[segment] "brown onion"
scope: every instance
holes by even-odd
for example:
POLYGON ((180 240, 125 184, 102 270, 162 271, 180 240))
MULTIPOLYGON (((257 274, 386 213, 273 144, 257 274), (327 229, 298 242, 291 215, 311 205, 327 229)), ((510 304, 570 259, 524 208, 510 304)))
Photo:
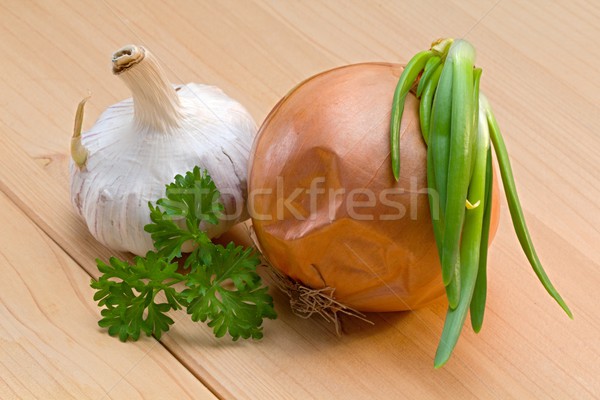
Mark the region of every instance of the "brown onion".
MULTIPOLYGON (((337 301, 361 311, 393 311, 414 309, 442 297, 445 293, 441 278, 441 268, 432 229, 426 174, 426 146, 420 133, 417 98, 408 94, 401 130, 401 174, 398 183, 393 178, 390 165, 389 125, 393 93, 403 68, 400 64, 365 63, 341 67, 313 76, 296 87, 275 106, 260 129, 250 157, 249 182, 249 202, 255 233, 265 256, 273 266, 288 276, 312 288, 335 287, 334 297, 337 301)), ((494 178, 490 242, 497 230, 499 211, 498 187, 494 178)))

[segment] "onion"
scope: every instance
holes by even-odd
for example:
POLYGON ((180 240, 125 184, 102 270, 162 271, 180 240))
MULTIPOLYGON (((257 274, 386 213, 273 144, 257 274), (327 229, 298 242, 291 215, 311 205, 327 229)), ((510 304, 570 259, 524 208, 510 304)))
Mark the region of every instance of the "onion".
MULTIPOLYGON (((261 127, 250 156, 249 183, 249 206, 258 243, 265 257, 272 266, 291 278, 311 288, 333 288, 335 300, 359 311, 395 311, 415 309, 444 296, 445 292, 441 277, 441 268, 430 216, 429 199, 436 200, 435 194, 428 195, 426 169, 426 146, 421 135, 417 99, 409 92, 401 122, 401 172, 397 183, 390 168, 389 128, 393 94, 403 69, 401 65, 385 63, 364 63, 341 67, 313 76, 296 87, 275 106, 261 127)), ((499 213, 498 187, 494 178, 490 244, 497 230, 499 213)))

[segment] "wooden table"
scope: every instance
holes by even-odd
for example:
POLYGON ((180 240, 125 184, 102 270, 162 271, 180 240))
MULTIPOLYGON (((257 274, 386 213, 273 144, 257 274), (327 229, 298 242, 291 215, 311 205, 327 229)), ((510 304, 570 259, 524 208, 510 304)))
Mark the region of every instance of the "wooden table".
POLYGON ((600 398, 600 233, 600 134, 600 45, 600 3, 593 0, 555 1, 494 0, 414 1, 173 1, 1 0, 0 9, 0 253, 0 399, 160 398, 339 399, 529 398, 576 399, 600 398), (446 305, 442 302, 414 312, 368 315, 375 325, 346 320, 346 334, 338 338, 331 326, 318 318, 304 320, 293 316, 284 296, 274 292, 279 319, 266 323, 264 340, 234 343, 215 339, 207 327, 190 321, 182 312, 172 314, 178 323, 159 341, 149 337, 124 345, 96 325, 100 313, 88 282, 99 275, 94 260, 114 254, 94 241, 69 205, 68 146, 76 104, 91 91, 84 127, 89 127, 104 108, 130 95, 122 83, 110 74, 110 53, 127 43, 144 44, 167 64, 167 73, 174 83, 194 81, 217 85, 246 105, 260 122, 279 98, 302 79, 335 66, 364 61, 404 61, 438 37, 464 37, 478 49, 478 64, 484 68, 482 87, 495 108, 509 148, 527 221, 546 269, 572 309, 576 319, 570 321, 544 291, 523 256, 513 232, 505 202, 497 238, 490 251, 488 309, 483 331, 476 335, 466 328, 450 362, 441 370, 433 370, 433 358, 442 328, 446 305))

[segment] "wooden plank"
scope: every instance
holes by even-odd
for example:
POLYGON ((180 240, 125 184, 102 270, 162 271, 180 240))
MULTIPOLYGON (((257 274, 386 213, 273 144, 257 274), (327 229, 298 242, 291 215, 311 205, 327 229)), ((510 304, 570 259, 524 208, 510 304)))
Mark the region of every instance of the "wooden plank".
MULTIPOLYGON (((597 101, 600 75, 591 73, 600 59, 599 49, 592 40, 600 35, 600 11, 594 2, 579 0, 567 3, 535 1, 371 2, 288 2, 266 1, 181 2, 174 8, 156 0, 141 2, 54 0, 39 2, 22 0, 0 4, 1 51, 8 55, 0 66, 0 189, 89 273, 96 276, 94 257, 107 258, 112 252, 97 244, 71 209, 68 200, 66 148, 75 105, 89 88, 94 93, 85 122, 88 127, 103 108, 129 94, 108 71, 109 53, 128 41, 146 44, 162 59, 173 62, 166 68, 174 81, 199 81, 216 84, 246 104, 259 122, 279 98, 298 82, 316 72, 345 63, 374 60, 402 61, 439 36, 467 36, 478 49, 478 64, 484 68, 482 88, 492 102, 506 138, 530 229, 547 271, 575 313, 575 321, 569 322, 543 291, 521 255, 504 206, 499 233, 490 253, 489 307, 482 333, 475 335, 466 328, 451 362, 440 372, 430 368, 445 314, 444 304, 436 304, 413 313, 371 314, 375 327, 347 320, 346 335, 339 339, 320 319, 301 320, 290 314, 284 296, 276 295, 280 320, 267 322, 264 341, 237 343, 214 339, 207 328, 190 322, 181 312, 173 315, 179 321, 161 342, 223 398, 600 398, 600 325, 595 293, 600 282, 599 223, 600 176, 594 172, 600 164, 596 127, 600 122, 597 101)), ((108 342, 110 350, 127 348, 116 341, 108 342)))
POLYGON ((100 398, 155 399, 168 397, 214 399, 212 393, 186 369, 159 343, 151 339, 132 344, 122 344, 110 337, 95 324, 100 314, 92 299, 93 291, 89 286, 89 276, 42 231, 19 210, 4 194, 0 194, 0 281, 0 398, 43 399, 96 399, 100 398))

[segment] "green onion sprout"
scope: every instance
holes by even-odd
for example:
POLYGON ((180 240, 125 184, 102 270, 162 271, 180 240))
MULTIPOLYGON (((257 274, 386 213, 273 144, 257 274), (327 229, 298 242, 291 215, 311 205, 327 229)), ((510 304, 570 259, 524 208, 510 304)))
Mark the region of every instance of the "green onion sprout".
POLYGON ((496 120, 488 101, 478 90, 482 70, 475 67, 475 48, 465 40, 443 39, 434 42, 429 50, 419 52, 410 60, 400 77, 393 99, 390 129, 392 171, 397 181, 400 174, 400 127, 406 96, 416 86, 416 96, 420 100, 419 115, 422 135, 427 147, 427 176, 429 188, 439 195, 439 202, 429 201, 434 234, 442 267, 442 279, 445 286, 449 305, 442 334, 433 365, 438 368, 448 362, 469 312, 473 331, 479 332, 482 326, 485 307, 487 286, 487 258, 492 202, 493 171, 491 146, 495 150, 513 224, 521 246, 538 279, 571 319, 572 313, 549 279, 542 266, 532 243, 517 194, 507 151, 496 120))

